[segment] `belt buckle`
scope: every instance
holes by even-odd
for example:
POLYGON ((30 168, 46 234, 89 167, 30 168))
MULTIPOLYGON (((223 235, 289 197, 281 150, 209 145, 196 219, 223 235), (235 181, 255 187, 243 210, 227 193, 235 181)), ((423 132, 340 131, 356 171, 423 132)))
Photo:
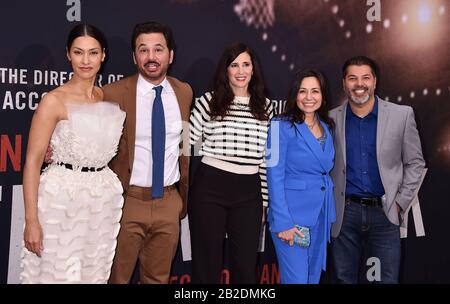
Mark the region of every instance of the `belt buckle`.
POLYGON ((369 198, 360 198, 359 201, 360 199, 360 204, 364 206, 371 206, 373 205, 373 201, 369 198))
POLYGON ((379 203, 377 198, 361 198, 361 203, 366 206, 379 206, 379 203))

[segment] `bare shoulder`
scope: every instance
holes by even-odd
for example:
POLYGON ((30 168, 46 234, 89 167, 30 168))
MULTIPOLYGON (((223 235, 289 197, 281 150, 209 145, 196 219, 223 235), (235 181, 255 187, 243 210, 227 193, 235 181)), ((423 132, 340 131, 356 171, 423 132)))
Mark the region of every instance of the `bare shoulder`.
POLYGON ((56 108, 63 107, 64 105, 61 97, 62 97, 63 94, 59 91, 53 90, 44 95, 39 103, 38 109, 56 108))
POLYGON ((59 120, 64 118, 66 110, 63 102, 61 98, 62 92, 54 90, 43 96, 39 103, 38 107, 35 114, 48 119, 52 119, 59 120))

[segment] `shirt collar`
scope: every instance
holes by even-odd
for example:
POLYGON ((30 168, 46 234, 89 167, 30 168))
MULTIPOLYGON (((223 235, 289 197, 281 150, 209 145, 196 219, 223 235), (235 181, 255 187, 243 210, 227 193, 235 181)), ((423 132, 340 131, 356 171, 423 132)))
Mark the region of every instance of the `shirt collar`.
MULTIPOLYGON (((374 105, 372 111, 366 116, 372 116, 376 118, 378 114, 378 107, 379 101, 378 96, 375 95, 375 100, 374 105)), ((347 116, 357 117, 353 112, 349 104, 347 104, 347 116)))
POLYGON ((377 96, 375 95, 374 107, 373 108, 371 112, 371 113, 368 114, 370 115, 374 115, 372 116, 377 117, 378 113, 378 107, 379 101, 377 96))
MULTIPOLYGON (((152 84, 146 80, 145 79, 141 74, 139 74, 138 79, 137 85, 137 89, 141 95, 146 95, 150 93, 153 92, 153 88, 157 86, 159 86, 157 85, 152 84)), ((173 88, 172 87, 166 77, 163 80, 159 85, 164 86, 162 92, 165 93, 170 93, 174 92, 173 88)))

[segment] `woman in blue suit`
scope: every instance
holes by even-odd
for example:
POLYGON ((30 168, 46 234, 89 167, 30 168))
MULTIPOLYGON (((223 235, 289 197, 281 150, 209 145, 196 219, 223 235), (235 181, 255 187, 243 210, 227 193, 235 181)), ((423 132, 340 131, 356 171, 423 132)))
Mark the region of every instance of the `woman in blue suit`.
POLYGON ((316 69, 306 69, 296 73, 295 78, 292 84, 284 113, 271 121, 267 146, 267 172, 270 208, 268 214, 268 221, 279 264, 281 283, 319 283, 321 271, 326 269, 326 252, 327 244, 330 240, 330 228, 335 219, 335 206, 333 194, 333 185, 329 173, 333 167, 334 151, 331 131, 334 123, 328 116, 326 93, 327 89, 324 75, 316 69), (309 228, 310 245, 294 243, 295 234, 300 238, 307 237, 306 232, 302 233, 295 225, 309 228))

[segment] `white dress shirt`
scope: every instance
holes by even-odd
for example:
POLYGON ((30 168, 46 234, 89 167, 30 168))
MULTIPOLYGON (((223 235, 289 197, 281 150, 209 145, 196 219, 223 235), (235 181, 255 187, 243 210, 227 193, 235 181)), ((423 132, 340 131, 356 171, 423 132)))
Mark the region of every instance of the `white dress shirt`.
MULTIPOLYGON (((156 92, 153 89, 154 85, 145 80, 140 74, 137 82, 136 103, 136 128, 135 153, 130 182, 130 185, 134 185, 144 187, 152 187, 152 146, 151 142, 152 138, 152 108, 156 92)), ((165 147, 164 178, 164 186, 168 186, 178 182, 180 176, 178 160, 179 158, 179 145, 181 140, 182 124, 182 119, 177 99, 174 91, 166 77, 162 82, 163 89, 161 95, 165 117, 166 138, 165 147)))

